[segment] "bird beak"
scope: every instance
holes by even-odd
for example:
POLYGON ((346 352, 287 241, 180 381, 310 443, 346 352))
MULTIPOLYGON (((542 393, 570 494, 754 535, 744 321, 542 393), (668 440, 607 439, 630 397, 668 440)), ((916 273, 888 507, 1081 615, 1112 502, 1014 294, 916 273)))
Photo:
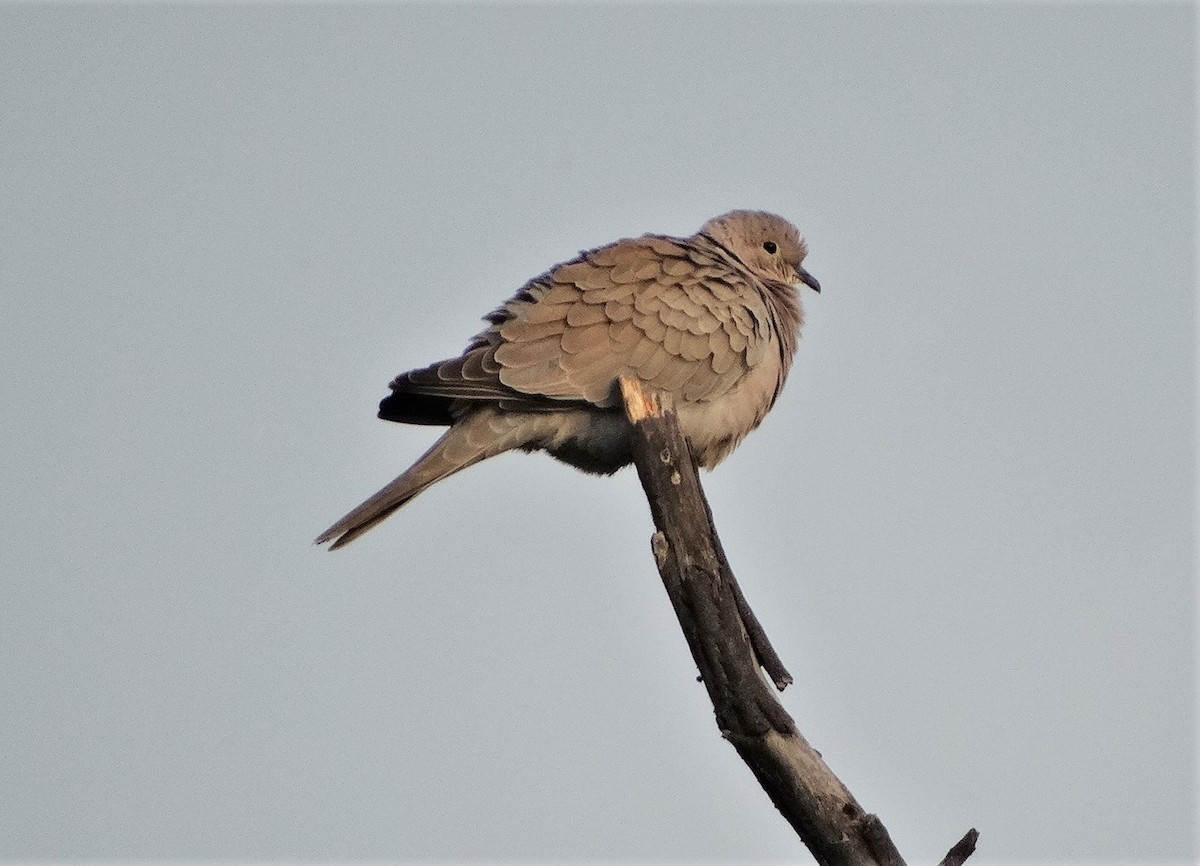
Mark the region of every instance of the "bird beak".
POLYGON ((820 285, 817 279, 814 277, 803 268, 798 268, 797 273, 800 281, 814 290, 815 292, 820 293, 821 289, 820 285))

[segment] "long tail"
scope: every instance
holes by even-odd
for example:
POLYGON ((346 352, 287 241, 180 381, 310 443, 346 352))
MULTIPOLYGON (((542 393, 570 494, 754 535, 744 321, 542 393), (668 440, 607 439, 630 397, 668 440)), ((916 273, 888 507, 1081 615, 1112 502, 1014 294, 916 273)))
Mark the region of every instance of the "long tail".
POLYGON ((315 543, 322 544, 333 540, 330 551, 342 547, 372 528, 433 484, 480 461, 522 444, 514 439, 515 428, 487 413, 480 413, 463 419, 450 428, 433 446, 406 471, 354 509, 315 539, 315 543))

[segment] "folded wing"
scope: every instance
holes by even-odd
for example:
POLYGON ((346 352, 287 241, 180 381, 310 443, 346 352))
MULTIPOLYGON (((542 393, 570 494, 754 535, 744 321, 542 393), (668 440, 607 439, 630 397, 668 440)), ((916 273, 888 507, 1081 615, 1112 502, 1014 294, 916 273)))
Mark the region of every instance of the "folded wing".
POLYGON ((764 297, 755 280, 718 251, 691 242, 646 235, 593 250, 533 280, 489 317, 491 325, 477 336, 462 356, 403 374, 391 383, 392 394, 381 403, 379 417, 408 423, 449 424, 479 400, 522 411, 553 411, 573 402, 608 408, 620 405, 615 383, 619 375, 638 377, 649 388, 670 392, 683 401, 706 402, 728 393, 764 355, 770 342, 769 315, 764 297))

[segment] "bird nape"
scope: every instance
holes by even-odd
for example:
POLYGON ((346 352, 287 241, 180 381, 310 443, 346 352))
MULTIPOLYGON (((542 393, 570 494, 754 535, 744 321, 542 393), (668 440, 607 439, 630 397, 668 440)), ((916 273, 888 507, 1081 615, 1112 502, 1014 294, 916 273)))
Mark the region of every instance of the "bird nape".
POLYGON ((431 485, 477 462, 510 450, 542 451, 590 473, 609 474, 631 462, 630 428, 615 385, 619 376, 637 378, 647 390, 670 394, 681 429, 697 465, 712 469, 762 420, 779 395, 791 365, 804 316, 797 288, 802 284, 820 292, 820 285, 803 267, 807 246, 795 227, 779 215, 739 209, 707 221, 697 234, 684 238, 647 234, 587 251, 532 280, 486 318, 489 323, 460 356, 398 375, 379 408, 379 418, 403 423, 446 426, 446 431, 411 467, 316 538, 338 549, 367 531, 431 485))

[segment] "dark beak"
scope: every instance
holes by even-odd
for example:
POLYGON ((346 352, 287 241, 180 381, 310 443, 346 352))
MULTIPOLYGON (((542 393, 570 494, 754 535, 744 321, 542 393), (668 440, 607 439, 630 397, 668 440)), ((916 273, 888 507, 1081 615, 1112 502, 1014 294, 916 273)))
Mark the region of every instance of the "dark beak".
POLYGON ((821 288, 818 280, 805 270, 802 268, 798 268, 798 274, 801 282, 802 282, 811 288, 816 292, 820 294, 821 288))

